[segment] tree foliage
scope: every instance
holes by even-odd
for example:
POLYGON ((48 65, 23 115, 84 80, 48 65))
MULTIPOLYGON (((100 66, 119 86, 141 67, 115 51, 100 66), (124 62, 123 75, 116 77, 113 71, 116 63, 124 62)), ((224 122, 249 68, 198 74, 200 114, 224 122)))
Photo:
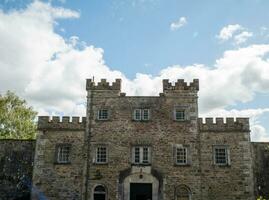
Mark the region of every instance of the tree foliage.
POLYGON ((20 98, 15 94, 13 92, 7 91, 5 95, 1 96, 0 94, 0 139, 32 139, 35 137, 36 129, 36 125, 35 121, 34 121, 37 114, 32 108, 32 107, 27 106, 27 105, 26 101, 20 98))

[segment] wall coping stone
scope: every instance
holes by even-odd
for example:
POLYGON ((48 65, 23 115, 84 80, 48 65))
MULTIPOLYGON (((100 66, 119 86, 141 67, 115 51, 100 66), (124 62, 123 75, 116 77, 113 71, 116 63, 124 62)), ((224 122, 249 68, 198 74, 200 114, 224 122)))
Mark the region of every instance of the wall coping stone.
POLYGON ((237 119, 231 118, 218 118, 218 116, 215 120, 215 122, 213 122, 213 118, 205 118, 205 123, 203 122, 203 118, 199 118, 198 121, 198 125, 200 132, 204 132, 213 131, 220 132, 239 131, 250 132, 249 123, 249 118, 235 118, 237 119), (223 121, 225 120, 226 122, 223 121))
POLYGON ((38 130, 71 130, 80 131, 85 130, 86 124, 86 117, 82 117, 82 119, 79 117, 71 117, 65 116, 61 117, 57 116, 53 116, 51 119, 49 116, 39 116, 38 119, 38 130))

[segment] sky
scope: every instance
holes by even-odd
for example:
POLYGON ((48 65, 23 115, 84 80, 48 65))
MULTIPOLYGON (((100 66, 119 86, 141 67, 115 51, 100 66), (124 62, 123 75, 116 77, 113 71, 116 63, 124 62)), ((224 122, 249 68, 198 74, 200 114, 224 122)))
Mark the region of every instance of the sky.
POLYGON ((130 95, 158 95, 162 90, 162 79, 169 79, 173 82, 180 78, 190 82, 195 78, 199 78, 200 83, 199 100, 199 117, 250 117, 251 141, 269 141, 269 0, 230 0, 220 1, 206 0, 202 1, 194 0, 96 0, 87 1, 77 0, 52 0, 48 1, 18 0, 0 0, 0 94, 4 94, 7 90, 11 90, 23 98, 41 115, 50 115, 85 116, 85 103, 86 99, 85 80, 94 76, 96 81, 105 78, 111 82, 118 78, 122 78, 122 91, 130 95))

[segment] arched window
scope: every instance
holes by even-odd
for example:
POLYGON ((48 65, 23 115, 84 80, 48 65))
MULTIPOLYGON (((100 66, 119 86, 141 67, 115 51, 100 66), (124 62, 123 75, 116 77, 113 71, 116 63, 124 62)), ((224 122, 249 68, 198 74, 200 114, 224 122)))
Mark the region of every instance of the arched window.
POLYGON ((106 190, 104 186, 100 185, 99 185, 95 187, 94 190, 94 200, 106 200, 106 190))
POLYGON ((191 192, 189 187, 185 185, 180 185, 176 187, 175 196, 176 194, 176 200, 190 200, 191 198, 191 192))

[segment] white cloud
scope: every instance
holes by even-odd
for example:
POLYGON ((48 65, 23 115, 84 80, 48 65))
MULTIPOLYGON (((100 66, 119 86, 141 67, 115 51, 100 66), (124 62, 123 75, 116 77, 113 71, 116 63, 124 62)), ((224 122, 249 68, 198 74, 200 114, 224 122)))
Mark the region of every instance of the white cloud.
POLYGON ((262 35, 264 32, 268 31, 268 28, 266 26, 262 26, 261 28, 260 26, 260 31, 262 35))
MULTIPOLYGON (((151 89, 149 95, 153 94, 157 95, 161 88, 161 80, 167 78, 174 81, 179 78, 183 78, 189 81, 195 78, 199 78, 201 87, 199 94, 200 112, 203 113, 210 111, 217 108, 224 108, 229 105, 234 105, 238 102, 247 102, 253 100, 256 92, 260 92, 269 93, 269 69, 268 71, 269 61, 266 56, 269 52, 269 45, 253 45, 248 47, 235 50, 226 51, 222 57, 218 59, 213 67, 202 65, 181 66, 177 65, 168 67, 162 70, 158 76, 144 75, 139 74, 135 79, 138 84, 138 80, 142 83, 141 87, 145 88, 145 85, 151 85, 153 82, 156 87, 151 89)), ((129 93, 133 93, 131 89, 129 93)))
POLYGON ((228 25, 222 28, 220 32, 217 36, 218 39, 223 42, 232 39, 235 45, 238 45, 246 42, 247 40, 248 39, 253 36, 253 33, 251 32, 246 31, 246 29, 242 26, 238 24, 233 24, 235 25, 228 25))
POLYGON ((264 26, 260 27, 260 36, 261 36, 266 39, 269 39, 269 28, 267 27, 264 26))
POLYGON ((222 28, 220 32, 220 33, 216 36, 220 39, 224 41, 225 41, 233 37, 233 36, 236 32, 244 29, 241 25, 237 24, 233 24, 235 25, 228 25, 222 28))
POLYGON ((242 32, 234 37, 235 44, 238 44, 236 45, 244 43, 248 40, 247 39, 253 36, 253 33, 245 31, 242 32))
POLYGON ((222 118, 231 117, 235 118, 238 117, 248 117, 250 118, 251 136, 251 140, 254 141, 265 141, 269 142, 269 132, 266 132, 266 129, 264 128, 259 120, 261 116, 267 113, 269 113, 269 108, 264 108, 262 109, 250 109, 240 110, 234 109, 230 110, 220 109, 216 109, 209 112, 203 114, 202 117, 224 117, 222 118))
POLYGON ((54 27, 56 23, 56 19, 63 18, 75 18, 79 17, 79 13, 68 9, 52 7, 50 4, 35 1, 24 10, 17 11, 13 10, 7 13, 0 11, 0 46, 6 48, 0 48, 0 91, 11 90, 15 91, 20 95, 27 99, 35 108, 42 113, 57 112, 65 112, 65 114, 80 114, 85 115, 85 109, 81 114, 80 103, 85 101, 85 79, 95 74, 97 80, 104 76, 113 78, 120 77, 125 78, 120 72, 110 70, 104 63, 103 58, 103 50, 92 46, 88 46, 84 43, 79 41, 78 37, 74 36, 67 40, 63 38, 54 31, 54 27))
MULTIPOLYGON (((43 3, 39 1, 34 1, 33 3, 28 5, 26 12, 23 12, 24 15, 25 13, 25 16, 32 17, 37 17, 40 19, 48 20, 63 19, 72 18, 76 18, 80 17, 80 13, 76 11, 60 7, 53 7, 49 4, 51 3, 43 3)), ((18 13, 18 14, 22 14, 23 13, 18 13)))
POLYGON ((259 124, 255 124, 251 126, 251 139, 254 143, 256 141, 259 142, 269 142, 269 134, 263 126, 259 124))
POLYGON ((180 19, 176 21, 171 23, 170 28, 172 31, 178 30, 180 28, 186 25, 187 24, 187 20, 186 17, 180 17, 180 19))
MULTIPOLYGON (((112 70, 104 64, 103 49, 88 45, 75 36, 65 39, 53 30, 58 18, 76 18, 80 15, 75 11, 62 8, 56 8, 48 4, 35 1, 24 10, 6 12, 0 11, 0 48, 0 63, 0 93, 9 89, 14 91, 25 98, 40 114, 63 113, 67 115, 85 115, 85 79, 94 76, 97 81, 101 78, 107 78, 110 82, 117 78, 123 78, 123 91, 130 95, 158 95, 161 91, 161 80, 167 78, 173 81, 179 78, 183 78, 189 81, 195 78, 200 78, 199 108, 202 115, 218 110, 220 115, 227 106, 242 102, 252 101, 256 92, 269 93, 269 61, 266 56, 269 52, 269 45, 253 45, 243 48, 224 52, 223 56, 217 60, 214 66, 208 66, 197 64, 186 66, 176 65, 164 68, 157 76, 138 73, 134 80, 129 80, 119 71, 112 70)), ((252 124, 257 133, 255 137, 264 139, 267 135, 260 123, 252 124)))
POLYGON ((229 116, 243 116, 251 118, 251 127, 261 127, 252 130, 252 139, 256 141, 269 137, 269 133, 261 132, 262 126, 258 120, 268 109, 261 110, 257 109, 256 110, 230 111, 226 110, 228 106, 235 105, 238 103, 248 102, 254 99, 257 92, 264 93, 269 93, 269 69, 268 71, 269 61, 267 57, 269 51, 269 45, 253 45, 241 49, 226 51, 222 57, 218 59, 213 67, 209 67, 204 65, 178 66, 179 65, 168 67, 162 70, 158 76, 154 76, 142 74, 138 74, 135 80, 124 85, 132 84, 132 86, 127 90, 129 94, 156 95, 161 91, 161 80, 167 78, 173 81, 180 78, 183 78, 190 82, 194 78, 199 78, 200 82, 199 101, 199 111, 201 116, 220 116, 224 117, 229 116))

